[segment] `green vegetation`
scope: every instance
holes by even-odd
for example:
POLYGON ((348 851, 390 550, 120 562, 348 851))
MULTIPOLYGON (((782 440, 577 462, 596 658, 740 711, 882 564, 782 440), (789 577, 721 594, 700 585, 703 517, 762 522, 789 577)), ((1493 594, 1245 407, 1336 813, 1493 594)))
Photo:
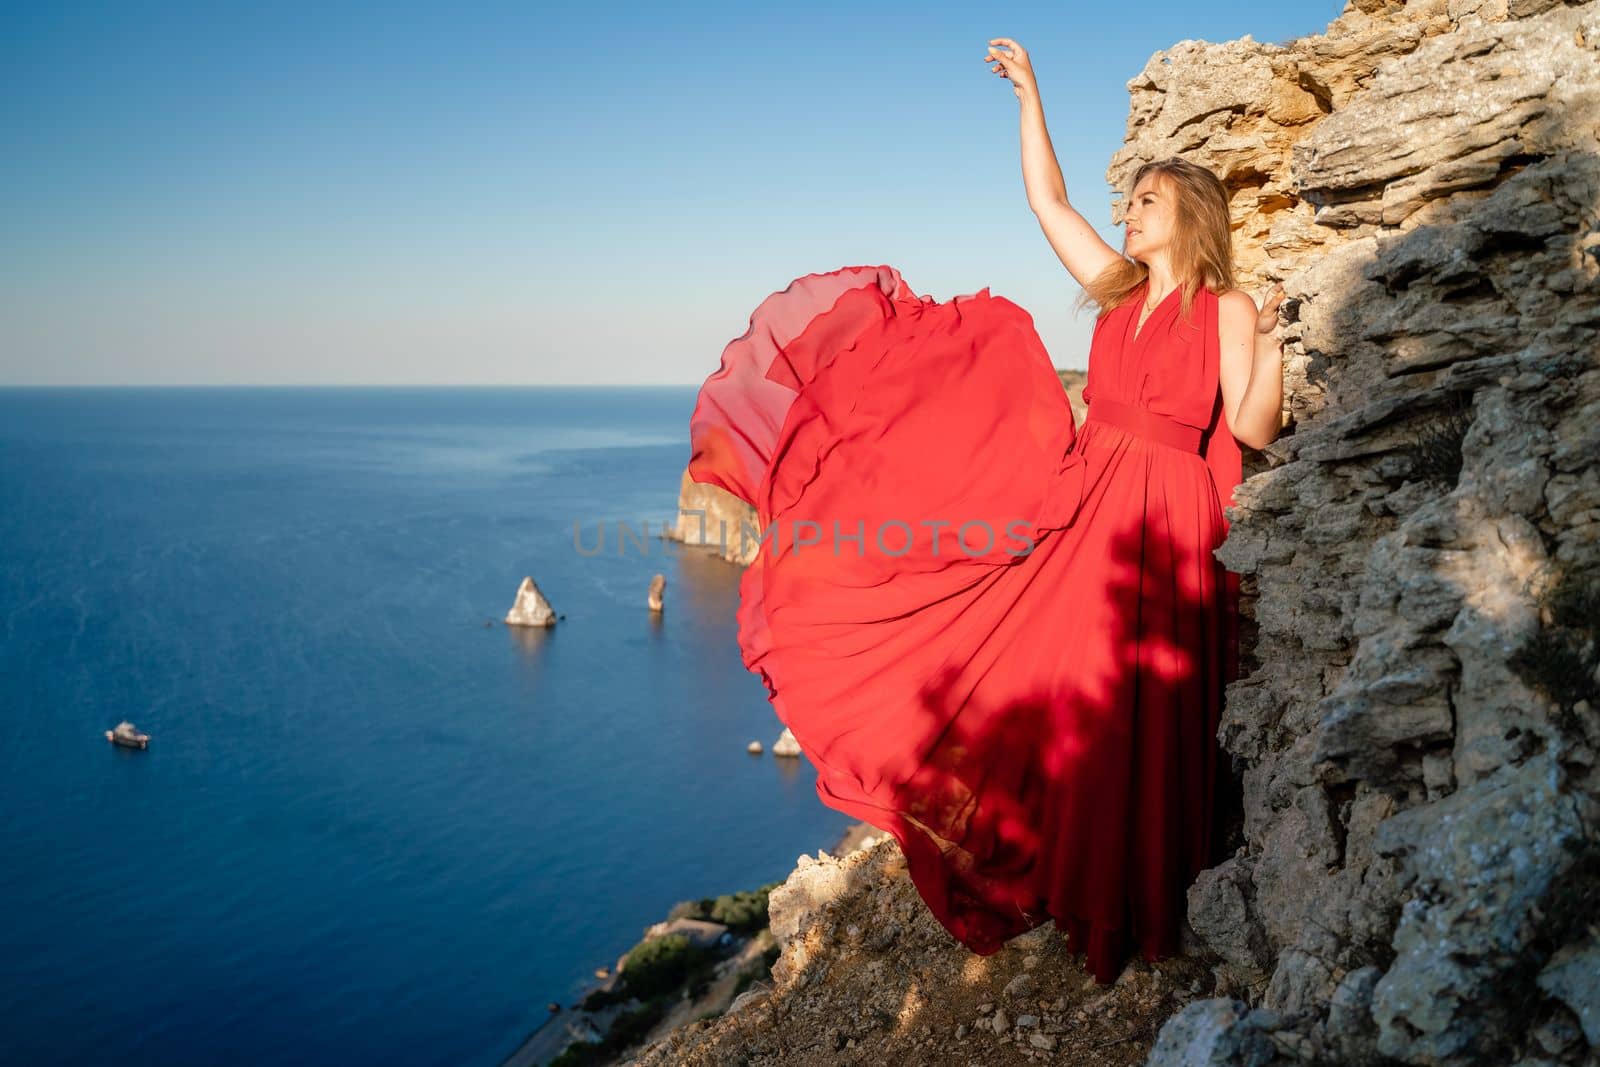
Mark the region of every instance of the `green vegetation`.
POLYGON ((1437 484, 1447 491, 1454 489, 1458 482, 1463 462, 1463 442, 1472 420, 1471 394, 1464 391, 1452 391, 1445 399, 1441 408, 1419 427, 1415 438, 1395 451, 1407 457, 1412 478, 1437 484))
POLYGON ((644 1001, 665 992, 686 989, 692 998, 701 995, 711 981, 719 954, 715 949, 695 947, 684 934, 670 934, 642 941, 629 950, 621 962, 620 980, 612 991, 592 990, 580 1004, 583 1011, 593 1011, 634 997, 644 1001))
POLYGON ((709 979, 717 955, 710 950, 694 947, 684 934, 670 934, 642 942, 629 951, 623 962, 622 982, 632 994, 642 999, 688 986, 691 996, 698 996, 709 979))
POLYGON ((1600 641, 1595 630, 1600 623, 1600 567, 1567 567, 1546 576, 1545 591, 1540 600, 1542 626, 1510 656, 1509 665, 1532 687, 1559 706, 1562 728, 1570 732, 1582 729, 1574 719, 1574 705, 1586 699, 1592 708, 1600 703, 1600 687, 1595 674, 1600 665, 1600 641))
MULTIPOLYGON (((617 1016, 601 1043, 575 1043, 551 1061, 548 1067, 580 1067, 609 1061, 643 1038, 682 996, 693 999, 704 995, 714 977, 716 964, 723 954, 716 948, 698 948, 683 934, 670 934, 638 942, 621 960, 619 979, 612 991, 592 990, 580 1004, 581 1011, 592 1012, 636 997, 643 1006, 617 1016)), ((686 918, 721 923, 740 935, 756 936, 768 926, 768 896, 782 881, 775 881, 752 890, 679 903, 670 910, 668 919, 686 918)), ((780 953, 775 943, 762 956, 768 973, 780 953)), ((742 992, 752 976, 741 977, 738 990, 742 992)), ((721 1013, 711 1012, 700 1016, 707 1019, 721 1013)))
POLYGON ((696 901, 683 901, 674 906, 669 914, 669 919, 686 918, 722 923, 737 933, 750 935, 766 927, 768 923, 768 898, 770 891, 781 885, 782 881, 775 881, 752 891, 741 891, 696 901))
POLYGON ((624 983, 618 982, 612 991, 597 989, 590 991, 578 1005, 579 1010, 587 1012, 596 1012, 612 1004, 627 1000, 630 995, 627 991, 624 983))

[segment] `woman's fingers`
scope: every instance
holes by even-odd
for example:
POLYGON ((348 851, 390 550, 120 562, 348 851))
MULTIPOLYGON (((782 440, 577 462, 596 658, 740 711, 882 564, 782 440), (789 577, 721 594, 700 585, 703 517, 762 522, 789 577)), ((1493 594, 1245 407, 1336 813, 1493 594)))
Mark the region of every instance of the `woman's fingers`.
POLYGON ((1020 65, 1013 59, 991 53, 990 55, 984 57, 985 61, 995 64, 989 68, 998 73, 1004 73, 1008 75, 1015 70, 1020 69, 1020 65))
POLYGON ((1279 306, 1286 295, 1281 283, 1275 283, 1265 300, 1259 314, 1258 321, 1258 332, 1265 334, 1273 334, 1279 326, 1278 319, 1278 310, 1279 306))
POLYGON ((1009 57, 1020 62, 1026 62, 1026 51, 1011 38, 996 38, 989 41, 992 51, 994 45, 999 44, 1009 50, 1009 57))
POLYGON ((1028 66, 1026 52, 1013 39, 1002 37, 989 40, 990 46, 984 60, 996 64, 990 68, 992 72, 1012 82, 1020 98, 1022 92, 1017 79, 1027 80, 1031 75, 1028 66), (1003 50, 995 45, 1003 46, 1003 50))
POLYGON ((1011 81, 1016 85, 1019 81, 1028 81, 1032 75, 1025 52, 1009 38, 997 38, 992 41, 988 54, 984 57, 986 62, 994 62, 997 66, 991 67, 991 71, 1011 81), (1007 55, 992 46, 997 42, 1006 44, 1012 48, 1011 54, 1007 55))

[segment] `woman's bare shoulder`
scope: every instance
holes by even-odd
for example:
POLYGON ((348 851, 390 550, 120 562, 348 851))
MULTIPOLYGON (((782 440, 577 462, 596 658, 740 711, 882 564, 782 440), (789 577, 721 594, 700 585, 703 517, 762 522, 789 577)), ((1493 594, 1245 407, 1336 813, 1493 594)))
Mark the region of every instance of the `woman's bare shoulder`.
POLYGON ((1218 293, 1219 306, 1235 308, 1241 311, 1248 311, 1253 317, 1259 310, 1253 298, 1246 291, 1239 289, 1226 289, 1218 293))

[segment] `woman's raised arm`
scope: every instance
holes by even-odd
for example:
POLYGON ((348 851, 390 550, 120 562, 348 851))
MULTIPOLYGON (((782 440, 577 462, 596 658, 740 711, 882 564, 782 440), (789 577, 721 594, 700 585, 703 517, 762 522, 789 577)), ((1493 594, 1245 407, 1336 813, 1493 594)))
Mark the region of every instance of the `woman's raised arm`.
POLYGON ((984 61, 996 64, 990 69, 1011 81, 1020 103, 1020 137, 1023 175, 1028 202, 1050 244, 1069 273, 1082 287, 1121 257, 1070 204, 1061 171, 1049 137, 1036 80, 1026 51, 1011 38, 993 38, 984 61))

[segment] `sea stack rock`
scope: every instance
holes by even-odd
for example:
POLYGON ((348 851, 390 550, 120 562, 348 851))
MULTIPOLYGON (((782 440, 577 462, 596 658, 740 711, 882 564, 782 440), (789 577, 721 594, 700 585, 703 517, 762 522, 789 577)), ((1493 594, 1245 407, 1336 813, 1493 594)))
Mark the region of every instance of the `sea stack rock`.
POLYGON ((556 622, 556 615, 548 602, 531 577, 525 577, 517 592, 515 602, 505 619, 506 625, 527 626, 553 626, 556 622))
POLYGON ((663 609, 663 598, 665 579, 663 574, 656 573, 651 581, 647 598, 647 603, 650 611, 660 613, 663 609))
POLYGON ((772 752, 774 756, 785 757, 799 757, 801 753, 801 748, 790 730, 786 728, 772 746, 772 752))

